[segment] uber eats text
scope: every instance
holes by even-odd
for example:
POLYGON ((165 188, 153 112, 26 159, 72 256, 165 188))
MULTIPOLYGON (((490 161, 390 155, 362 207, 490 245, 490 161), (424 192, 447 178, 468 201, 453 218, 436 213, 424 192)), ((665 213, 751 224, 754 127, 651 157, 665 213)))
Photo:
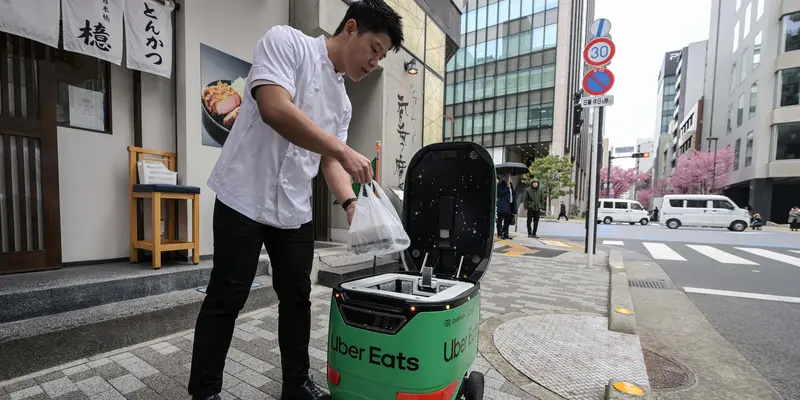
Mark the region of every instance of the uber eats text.
POLYGON ((365 360, 371 364, 377 365, 386 368, 414 371, 419 370, 419 359, 415 357, 409 357, 400 352, 396 354, 384 353, 380 347, 370 346, 367 348, 347 344, 342 338, 337 335, 331 343, 331 349, 337 352, 343 356, 348 356, 354 359, 361 361, 365 360))
POLYGON ((472 347, 475 342, 477 334, 477 326, 471 326, 467 334, 460 338, 454 338, 449 341, 444 343, 444 351, 443 353, 445 362, 449 362, 454 360, 472 347))

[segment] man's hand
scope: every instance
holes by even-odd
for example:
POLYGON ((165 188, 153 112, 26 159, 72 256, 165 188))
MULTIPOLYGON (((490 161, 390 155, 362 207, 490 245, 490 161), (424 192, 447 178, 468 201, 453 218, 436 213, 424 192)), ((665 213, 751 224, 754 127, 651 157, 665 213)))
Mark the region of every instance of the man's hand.
POLYGON ((336 157, 344 170, 358 183, 372 183, 373 171, 371 167, 371 162, 365 157, 348 146, 346 146, 343 150, 342 154, 336 157))
POLYGON ((357 201, 352 201, 348 206, 346 210, 348 225, 351 225, 355 210, 357 201))

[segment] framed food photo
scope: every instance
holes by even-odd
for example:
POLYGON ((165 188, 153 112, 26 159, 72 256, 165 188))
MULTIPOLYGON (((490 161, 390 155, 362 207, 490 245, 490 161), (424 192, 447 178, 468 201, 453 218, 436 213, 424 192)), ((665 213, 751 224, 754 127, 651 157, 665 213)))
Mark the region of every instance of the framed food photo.
POLYGON ((202 145, 214 147, 222 147, 235 123, 244 97, 245 81, 251 67, 251 63, 201 43, 200 53, 201 63, 200 67, 201 87, 199 103, 200 103, 202 124, 202 145))

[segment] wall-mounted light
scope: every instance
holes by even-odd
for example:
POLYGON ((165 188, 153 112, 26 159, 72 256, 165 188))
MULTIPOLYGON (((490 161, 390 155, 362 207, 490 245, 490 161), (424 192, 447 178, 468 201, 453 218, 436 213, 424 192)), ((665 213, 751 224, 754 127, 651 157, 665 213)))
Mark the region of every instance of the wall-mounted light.
POLYGON ((416 60, 412 58, 410 61, 404 63, 404 66, 408 74, 415 75, 419 72, 416 66, 416 60))

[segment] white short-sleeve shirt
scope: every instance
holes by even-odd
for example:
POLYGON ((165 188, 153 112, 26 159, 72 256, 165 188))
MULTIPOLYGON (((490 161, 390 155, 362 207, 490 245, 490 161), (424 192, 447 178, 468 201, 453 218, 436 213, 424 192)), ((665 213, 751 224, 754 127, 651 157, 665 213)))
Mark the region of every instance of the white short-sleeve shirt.
POLYGON ((343 74, 336 72, 328 55, 325 36, 313 38, 289 26, 274 26, 258 41, 253 54, 253 63, 246 81, 247 89, 238 116, 207 183, 220 201, 254 221, 283 229, 296 228, 312 220, 311 198, 313 180, 319 169, 321 155, 294 145, 280 135, 262 120, 251 89, 266 82, 284 87, 292 96, 292 100, 313 122, 345 143, 351 115, 351 104, 345 90, 343 74))

